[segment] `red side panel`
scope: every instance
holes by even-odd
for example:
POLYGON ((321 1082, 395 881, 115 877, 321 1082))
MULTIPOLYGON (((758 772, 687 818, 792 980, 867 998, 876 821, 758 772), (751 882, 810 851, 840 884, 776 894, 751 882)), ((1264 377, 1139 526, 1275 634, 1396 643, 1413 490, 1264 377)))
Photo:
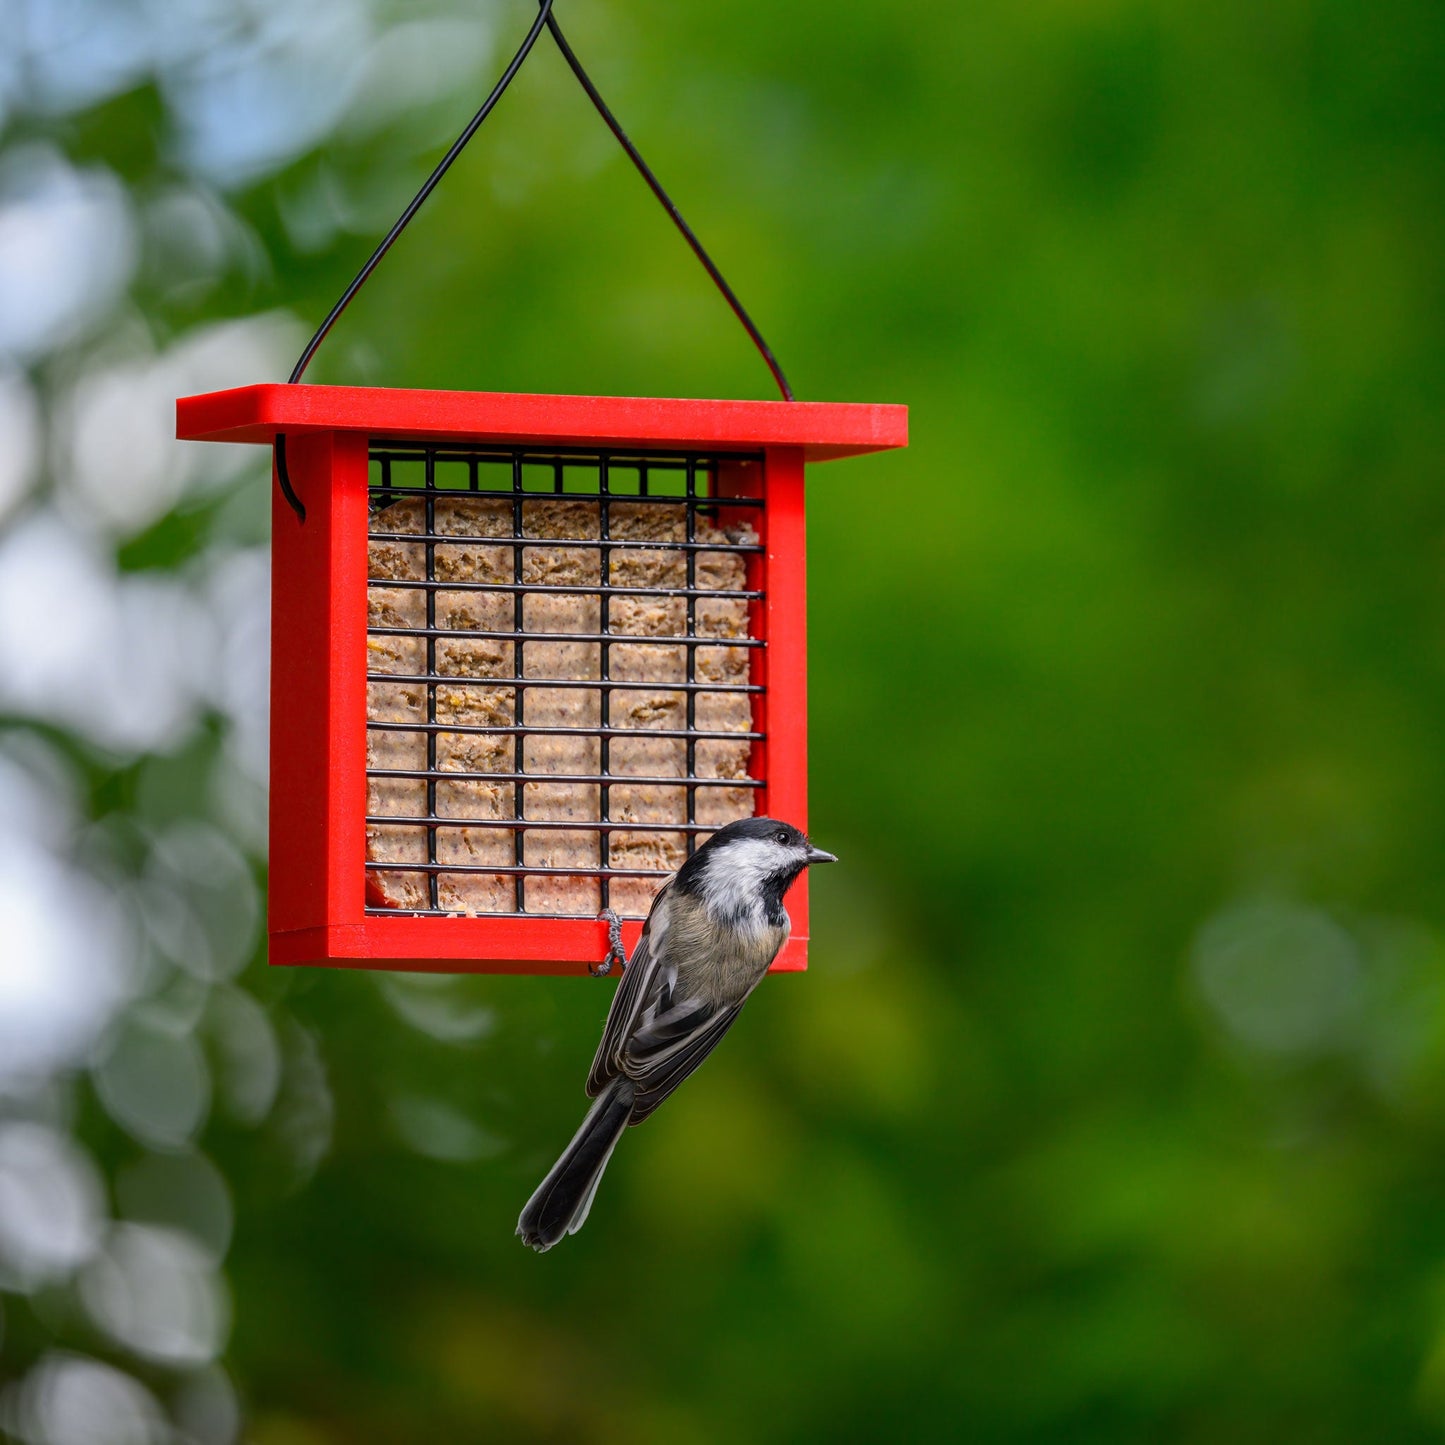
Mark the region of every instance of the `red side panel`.
POLYGON ((367 440, 357 435, 321 434, 293 439, 288 448, 289 472, 308 513, 304 525, 273 487, 270 862, 270 927, 273 934, 339 923, 361 924, 364 880, 365 744, 367 440))
MULTIPOLYGON (((806 575, 803 452, 796 448, 770 448, 766 453, 765 559, 767 592, 763 603, 766 677, 767 784, 759 803, 763 811, 807 831, 807 778, 806 575)), ((790 890, 786 903, 793 925, 792 935, 773 968, 780 971, 806 968, 808 936, 808 880, 806 872, 790 890)))

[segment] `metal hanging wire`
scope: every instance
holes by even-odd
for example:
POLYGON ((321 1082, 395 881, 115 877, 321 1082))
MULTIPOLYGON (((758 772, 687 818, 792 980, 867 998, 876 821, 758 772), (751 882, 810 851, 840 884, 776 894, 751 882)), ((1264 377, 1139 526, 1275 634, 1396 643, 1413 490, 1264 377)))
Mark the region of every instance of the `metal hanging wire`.
MULTIPOLYGON (((494 108, 530 54, 543 29, 548 30, 578 82, 631 161, 688 244, 758 350, 785 400, 794 401, 794 394, 772 350, 736 294, 608 106, 567 41, 553 13, 554 0, 539 0, 539 14, 492 91, 342 294, 306 346, 288 378, 288 384, 297 384, 326 336, 494 108)), ((289 504, 303 523, 307 513, 291 482, 287 462, 285 433, 279 431, 275 438, 275 457, 279 487, 289 504)))

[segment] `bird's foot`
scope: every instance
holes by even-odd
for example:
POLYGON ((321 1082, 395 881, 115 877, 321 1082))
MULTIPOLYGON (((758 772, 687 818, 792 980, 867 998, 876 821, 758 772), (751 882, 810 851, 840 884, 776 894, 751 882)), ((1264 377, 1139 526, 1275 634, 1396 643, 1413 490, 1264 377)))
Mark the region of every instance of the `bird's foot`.
POLYGON ((615 964, 619 965, 621 970, 625 972, 628 961, 622 938, 621 920, 614 910, 609 907, 599 913, 598 918, 608 924, 608 951, 603 961, 597 965, 589 965, 589 972, 594 976, 607 976, 615 964))

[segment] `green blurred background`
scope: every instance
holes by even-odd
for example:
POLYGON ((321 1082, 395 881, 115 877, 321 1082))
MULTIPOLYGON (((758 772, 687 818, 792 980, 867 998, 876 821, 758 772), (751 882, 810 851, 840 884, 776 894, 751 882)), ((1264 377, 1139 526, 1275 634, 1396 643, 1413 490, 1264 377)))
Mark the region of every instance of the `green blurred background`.
MULTIPOLYGON (((811 972, 770 981, 708 1069, 618 1153, 586 1231, 540 1259, 511 1236, 518 1208, 571 1130, 611 983, 267 972, 263 936, 266 458, 169 441, 176 394, 284 377, 307 335, 494 79, 531 17, 513 1, 15 0, 0 64, 0 1430, 31 1445, 556 1441, 1401 1442, 1445 1436, 1445 10, 1418 0, 1171 6, 1131 0, 702 6, 559 0, 557 14, 615 108, 758 319, 804 399, 907 402, 913 446, 810 475, 812 832, 846 861, 816 878, 811 972)), ((323 349, 312 381, 685 396, 769 396, 765 370, 544 39, 511 93, 323 349)))

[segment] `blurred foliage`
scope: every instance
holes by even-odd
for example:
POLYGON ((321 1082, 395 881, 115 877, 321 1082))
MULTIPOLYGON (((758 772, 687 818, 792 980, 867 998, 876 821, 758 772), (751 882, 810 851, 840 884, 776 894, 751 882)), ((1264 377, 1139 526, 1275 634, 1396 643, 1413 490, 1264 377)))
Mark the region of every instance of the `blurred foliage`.
MULTIPOLYGON (((770 982, 714 1062, 616 1156, 587 1230, 541 1259, 511 1237, 517 1210, 572 1129, 610 984, 266 973, 258 927, 203 899, 198 916, 250 938, 254 956, 234 982, 187 1003, 216 1099, 196 1142, 222 1174, 235 1220, 225 1265, 233 1324, 223 1358, 256 1445, 422 1440, 753 1442, 1430 1440, 1445 1434, 1445 37, 1445 12, 1420 0, 1172 7, 1140 3, 695 6, 574 0, 558 10, 607 96, 759 320, 802 397, 908 402, 912 449, 814 470, 810 506, 813 835, 845 860, 816 879, 812 972, 770 982), (257 1055, 228 1046, 252 1006, 270 1020, 281 1092, 240 1107, 257 1055)), ((546 43, 322 352, 310 380, 587 393, 767 396, 766 373, 546 43)), ((492 54, 377 126, 352 118, 278 171, 224 193, 261 258, 194 285, 148 252, 130 291, 131 320, 162 346, 205 323, 278 308, 318 319, 486 87, 526 10, 494 5, 492 54)), ((163 829, 205 818, 259 870, 259 844, 215 798, 220 720, 170 752, 120 759, 19 717, 9 729, 65 760, 119 879, 141 879, 163 829)), ((175 178, 164 96, 147 84, 68 116, 16 116, 5 143, 44 136, 151 197, 175 178)), ((115 541, 129 572, 168 572, 258 535, 258 472, 115 541)), ((169 1402, 173 1378, 98 1338, 82 1310, 56 1289, 3 1297, 7 1378, 56 1346, 110 1358, 169 1402)), ((56 1087, 121 1216, 126 1170, 172 1154, 130 1137, 104 1062, 56 1087)), ((155 976, 120 1026, 158 1049, 188 974, 155 976)))

